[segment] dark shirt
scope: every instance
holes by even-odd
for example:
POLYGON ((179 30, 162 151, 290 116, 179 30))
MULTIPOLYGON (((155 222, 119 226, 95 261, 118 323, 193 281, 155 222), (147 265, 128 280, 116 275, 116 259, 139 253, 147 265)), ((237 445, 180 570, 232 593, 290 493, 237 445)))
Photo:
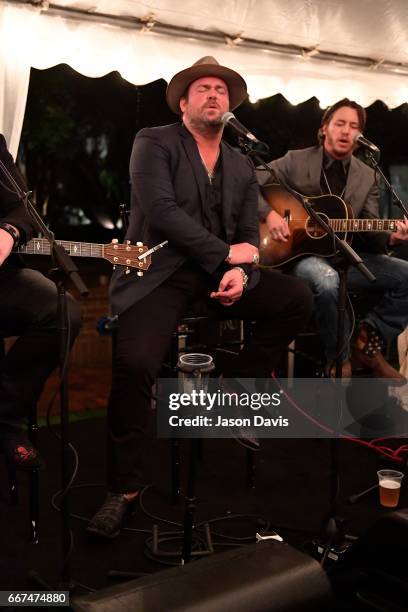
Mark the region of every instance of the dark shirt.
POLYGON ((323 194, 331 193, 340 197, 344 196, 350 163, 350 159, 338 160, 334 159, 324 150, 323 162, 320 180, 320 184, 323 194))
MULTIPOLYGON (((203 216, 205 228, 222 240, 225 240, 225 233, 223 225, 222 210, 222 167, 221 152, 213 172, 213 177, 211 180, 207 177, 205 196, 205 200, 203 204, 203 216)), ((206 172, 206 170, 203 165, 204 172, 206 172)))

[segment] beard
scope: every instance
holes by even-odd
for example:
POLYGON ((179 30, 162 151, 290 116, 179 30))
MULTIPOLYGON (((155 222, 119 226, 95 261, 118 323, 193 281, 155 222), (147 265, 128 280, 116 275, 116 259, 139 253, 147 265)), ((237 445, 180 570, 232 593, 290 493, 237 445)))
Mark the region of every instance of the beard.
POLYGON ((354 146, 351 144, 346 148, 337 145, 336 140, 332 137, 330 135, 326 134, 325 138, 326 146, 328 145, 334 153, 340 158, 346 158, 352 155, 354 146))
POLYGON ((192 113, 188 111, 185 114, 186 117, 191 126, 198 130, 203 129, 210 129, 214 131, 219 131, 223 126, 221 119, 221 110, 218 116, 213 117, 209 117, 205 115, 204 111, 192 113))

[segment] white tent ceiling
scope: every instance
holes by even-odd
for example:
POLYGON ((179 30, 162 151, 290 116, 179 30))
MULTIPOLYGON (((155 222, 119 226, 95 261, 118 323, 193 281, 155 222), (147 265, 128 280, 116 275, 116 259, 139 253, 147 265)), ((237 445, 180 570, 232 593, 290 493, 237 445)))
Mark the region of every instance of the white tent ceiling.
MULTIPOLYGON (((8 83, 11 88, 16 73, 33 67, 43 69, 64 62, 87 76, 101 76, 115 69, 131 83, 143 84, 159 78, 170 79, 173 74, 205 55, 214 55, 220 62, 239 70, 246 80, 251 101, 281 92, 294 105, 315 95, 324 107, 346 94, 366 106, 380 98, 391 108, 408 101, 408 0, 252 0, 152 0, 148 2, 133 0, 0 0, 0 83, 5 82, 1 72, 9 72, 8 83)), ((0 130, 2 105, 1 97, 7 95, 0 89, 0 130)))
POLYGON ((54 0, 49 4, 54 7, 76 8, 86 12, 142 19, 149 15, 158 23, 211 32, 221 32, 231 37, 241 34, 242 38, 298 46, 308 49, 318 45, 320 50, 379 60, 383 58, 396 62, 408 63, 408 0, 305 0, 208 0, 202 3, 195 0, 154 0, 147 2, 132 0, 54 0))

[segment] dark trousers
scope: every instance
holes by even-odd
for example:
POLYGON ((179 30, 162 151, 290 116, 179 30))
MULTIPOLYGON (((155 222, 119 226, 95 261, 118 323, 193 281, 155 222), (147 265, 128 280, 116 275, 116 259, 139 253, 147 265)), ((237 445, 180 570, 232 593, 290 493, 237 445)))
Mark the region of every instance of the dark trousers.
MULTIPOLYGON (((209 277, 197 269, 185 265, 151 293, 120 315, 114 344, 113 377, 112 389, 108 409, 108 487, 110 491, 123 493, 135 491, 145 484, 143 476, 141 443, 148 427, 151 410, 152 387, 171 344, 172 334, 191 303, 207 298, 211 289, 209 277)), ((311 292, 302 281, 275 271, 262 273, 258 285, 244 294, 238 302, 230 307, 224 307, 210 300, 217 316, 226 319, 256 320, 255 331, 239 355, 236 374, 243 377, 267 377, 278 364, 285 348, 307 322, 311 314, 313 300, 311 292)))
MULTIPOLYGON (((0 364, 0 424, 16 425, 27 416, 30 406, 38 400, 46 379, 59 362, 59 345, 57 329, 57 293, 55 284, 37 271, 8 264, 0 267, 0 338, 18 336, 17 340, 0 364)), ((68 294, 68 311, 70 323, 71 345, 80 330, 80 307, 68 294)))

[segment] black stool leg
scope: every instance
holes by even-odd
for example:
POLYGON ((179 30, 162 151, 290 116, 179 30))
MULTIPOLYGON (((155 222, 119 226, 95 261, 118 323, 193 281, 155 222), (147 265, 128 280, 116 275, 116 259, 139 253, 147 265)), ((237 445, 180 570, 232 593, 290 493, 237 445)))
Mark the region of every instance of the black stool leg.
POLYGON ((15 466, 7 463, 7 470, 9 490, 9 497, 11 505, 17 505, 19 501, 18 489, 17 484, 17 476, 15 466))
POLYGON ((255 488, 255 451, 250 449, 246 449, 246 454, 247 476, 247 488, 255 488))
POLYGON ((180 458, 180 440, 172 438, 171 441, 171 492, 173 505, 179 502, 181 493, 180 474, 181 459, 180 458))
MULTIPOLYGON (((31 470, 29 474, 29 493, 30 515, 30 539, 32 543, 37 544, 39 541, 39 475, 38 470, 31 470)), ((30 411, 28 419, 28 436, 32 444, 36 447, 38 427, 36 406, 34 403, 30 411)))

